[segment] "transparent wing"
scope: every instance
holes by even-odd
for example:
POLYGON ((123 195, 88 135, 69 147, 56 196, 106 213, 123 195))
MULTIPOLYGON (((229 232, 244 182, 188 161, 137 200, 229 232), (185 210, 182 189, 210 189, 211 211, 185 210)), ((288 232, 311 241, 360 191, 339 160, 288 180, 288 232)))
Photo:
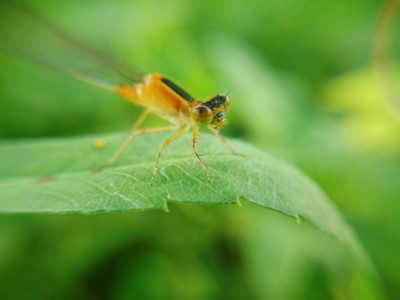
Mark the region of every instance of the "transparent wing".
POLYGON ((0 50, 15 56, 21 57, 81 80, 112 90, 115 84, 132 84, 143 80, 144 73, 80 40, 64 31, 53 23, 34 12, 29 8, 22 5, 6 1, 0 0, 0 50))

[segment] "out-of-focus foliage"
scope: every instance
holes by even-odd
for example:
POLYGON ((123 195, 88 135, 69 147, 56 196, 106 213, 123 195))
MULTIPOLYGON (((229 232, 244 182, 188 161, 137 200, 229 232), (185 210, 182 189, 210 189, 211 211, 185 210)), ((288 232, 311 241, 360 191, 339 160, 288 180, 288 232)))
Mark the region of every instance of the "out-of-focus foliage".
MULTIPOLYGON (((160 297, 167 295, 171 298, 196 298, 355 299, 400 298, 400 262, 398 258, 400 219, 397 214, 400 209, 400 156, 398 140, 399 125, 392 118, 378 92, 378 81, 370 75, 371 39, 383 2, 375 0, 323 1, 306 3, 298 0, 282 1, 134 1, 43 1, 32 3, 34 7, 68 30, 146 70, 163 72, 176 80, 196 96, 202 98, 231 89, 230 125, 222 133, 244 139, 296 164, 318 182, 340 209, 360 237, 380 273, 382 290, 352 263, 347 253, 333 240, 305 224, 298 225, 291 220, 251 207, 171 207, 171 214, 155 213, 94 216, 2 216, 0 220, 0 293, 9 299, 34 298, 104 297, 122 299, 160 297)), ((139 112, 137 108, 95 88, 64 78, 32 65, 0 54, 0 136, 5 139, 28 137, 66 136, 127 130, 139 112)), ((400 39, 394 37, 393 57, 399 59, 400 39)), ((393 36, 398 36, 400 29, 397 21, 393 36)))

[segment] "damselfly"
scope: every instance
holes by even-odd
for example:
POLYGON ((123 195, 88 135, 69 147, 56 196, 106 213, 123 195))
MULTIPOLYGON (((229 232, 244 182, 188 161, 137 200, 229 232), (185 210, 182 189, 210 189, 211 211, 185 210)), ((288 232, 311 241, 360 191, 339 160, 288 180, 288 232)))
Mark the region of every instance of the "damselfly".
POLYGON ((210 181, 208 169, 196 150, 196 142, 200 127, 207 127, 233 153, 232 148, 219 133, 219 129, 227 123, 226 116, 230 106, 228 95, 219 94, 204 101, 196 99, 171 80, 159 73, 147 74, 136 69, 105 53, 69 34, 46 19, 40 16, 24 6, 8 3, 2 1, 0 5, 0 49, 10 54, 29 60, 65 74, 79 80, 90 83, 120 95, 126 100, 144 108, 144 110, 134 123, 130 135, 111 159, 108 164, 112 165, 121 156, 135 136, 156 132, 176 130, 174 134, 162 142, 157 155, 152 176, 152 180, 157 175, 162 150, 180 136, 192 129, 191 148, 196 159, 210 181), (148 128, 139 128, 149 114, 155 114, 169 121, 173 125, 148 128))

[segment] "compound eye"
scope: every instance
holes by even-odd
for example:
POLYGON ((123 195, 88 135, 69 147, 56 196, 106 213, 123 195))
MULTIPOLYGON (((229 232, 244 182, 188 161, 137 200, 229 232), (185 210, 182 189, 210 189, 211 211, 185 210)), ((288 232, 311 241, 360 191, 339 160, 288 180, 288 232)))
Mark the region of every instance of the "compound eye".
POLYGON ((203 105, 199 105, 192 108, 192 114, 191 112, 192 121, 199 125, 209 125, 213 118, 213 114, 211 109, 203 105))
POLYGON ((225 114, 225 112, 223 111, 221 111, 217 113, 216 116, 218 118, 222 118, 225 114))
POLYGON ((212 111, 208 107, 201 105, 200 105, 192 108, 192 112, 194 116, 200 119, 205 119, 211 116, 212 115, 212 111))
POLYGON ((226 95, 225 100, 224 107, 225 105, 225 110, 228 111, 230 107, 230 100, 228 96, 227 97, 226 95))

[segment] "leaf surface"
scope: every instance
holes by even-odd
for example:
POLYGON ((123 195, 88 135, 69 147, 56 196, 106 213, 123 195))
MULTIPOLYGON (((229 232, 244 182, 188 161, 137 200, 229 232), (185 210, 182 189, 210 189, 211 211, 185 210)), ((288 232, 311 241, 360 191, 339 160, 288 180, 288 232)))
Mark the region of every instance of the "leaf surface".
POLYGON ((239 199, 248 201, 298 219, 302 218, 322 230, 337 238, 360 257, 364 257, 357 241, 337 210, 317 186, 294 167, 280 161, 242 142, 232 140, 233 149, 242 155, 232 155, 212 135, 202 134, 199 140, 197 149, 210 170, 211 184, 191 153, 189 135, 183 137, 165 149, 161 158, 159 173, 151 184, 151 177, 157 152, 161 141, 167 137, 169 133, 162 133, 137 137, 120 159, 112 167, 103 167, 124 140, 125 134, 40 140, 7 141, 0 144, 0 213, 75 213, 86 214, 137 210, 162 209, 167 210, 168 202, 212 204, 231 204, 240 203, 239 199), (105 148, 97 147, 96 143, 101 139, 105 141, 105 148))

